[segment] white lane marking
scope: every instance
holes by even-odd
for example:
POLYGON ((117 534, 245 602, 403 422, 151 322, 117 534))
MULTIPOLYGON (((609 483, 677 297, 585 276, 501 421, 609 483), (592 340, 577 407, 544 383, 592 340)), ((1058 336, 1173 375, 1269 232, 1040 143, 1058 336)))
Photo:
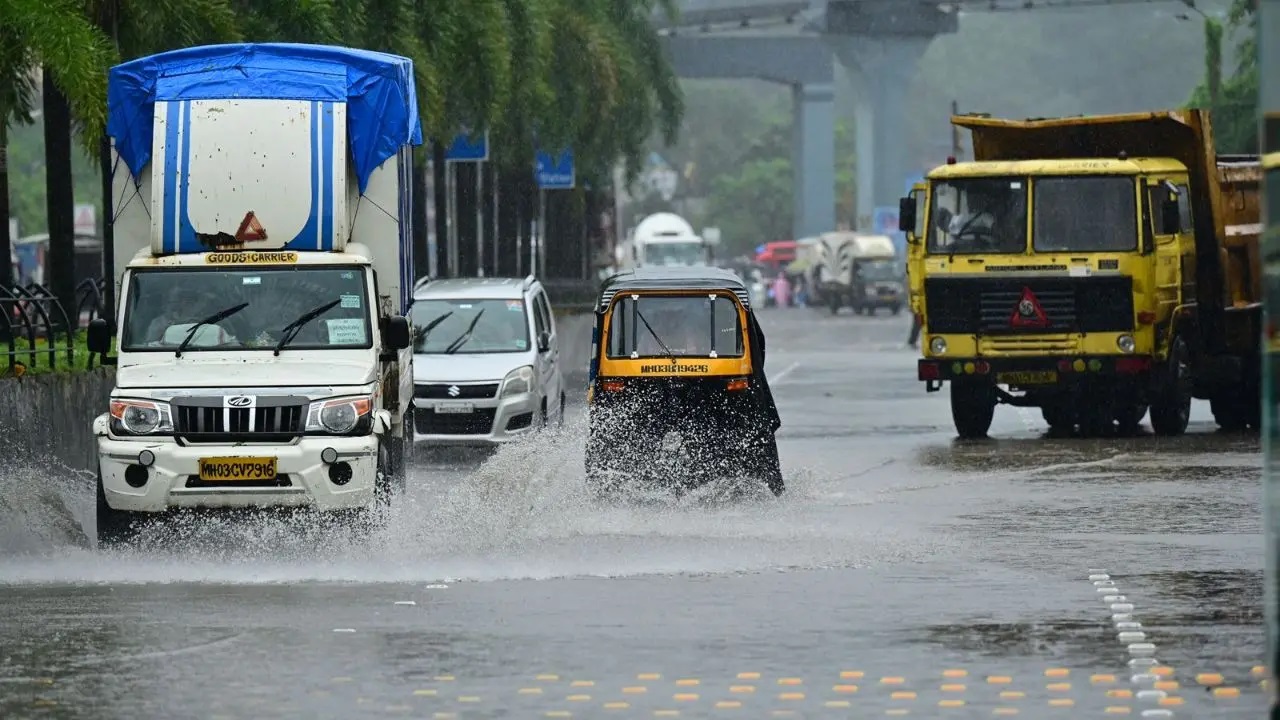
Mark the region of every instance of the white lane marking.
POLYGON ((796 361, 770 379, 770 384, 777 384, 789 374, 800 366, 801 362, 796 361))
MULTIPOLYGON (((1143 669, 1154 668, 1161 663, 1155 658, 1157 646, 1148 640, 1140 622, 1135 620, 1132 614, 1134 607, 1117 589, 1114 581, 1106 570, 1090 568, 1087 576, 1097 593, 1112 593, 1102 598, 1112 613, 1111 620, 1117 631, 1117 640, 1124 645, 1130 656, 1128 666, 1138 671, 1130 676, 1131 684, 1148 687, 1139 690, 1135 695, 1140 700, 1159 701, 1168 696, 1166 692, 1149 688, 1160 680, 1160 675, 1154 672, 1144 672, 1143 669)), ((1164 711, 1158 717, 1173 717, 1172 712, 1164 711)))

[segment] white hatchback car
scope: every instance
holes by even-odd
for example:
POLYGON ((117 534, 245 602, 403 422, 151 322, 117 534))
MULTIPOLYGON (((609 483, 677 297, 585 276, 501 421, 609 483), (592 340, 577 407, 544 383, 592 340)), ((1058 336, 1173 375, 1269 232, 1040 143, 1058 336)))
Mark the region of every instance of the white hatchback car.
POLYGON ((555 319, 544 288, 532 275, 526 278, 461 278, 421 281, 415 287, 411 316, 414 332, 414 416, 415 440, 438 445, 482 445, 505 442, 545 426, 549 422, 563 423, 565 399, 555 319))

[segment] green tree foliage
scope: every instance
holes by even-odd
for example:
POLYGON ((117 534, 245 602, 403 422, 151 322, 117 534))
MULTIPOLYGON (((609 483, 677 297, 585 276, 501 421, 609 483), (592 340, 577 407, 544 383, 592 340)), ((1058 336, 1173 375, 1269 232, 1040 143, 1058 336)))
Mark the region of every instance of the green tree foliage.
POLYGON ((1212 111, 1216 143, 1220 152, 1256 153, 1258 149, 1258 51, 1256 37, 1256 17, 1252 0, 1234 0, 1228 16, 1228 27, 1234 31, 1245 30, 1236 48, 1236 61, 1234 72, 1224 82, 1221 77, 1222 66, 1221 47, 1223 28, 1218 22, 1205 17, 1206 50, 1205 57, 1205 79, 1193 90, 1188 106, 1206 108, 1212 111), (1215 84, 1218 88, 1216 103, 1212 90, 1215 84))

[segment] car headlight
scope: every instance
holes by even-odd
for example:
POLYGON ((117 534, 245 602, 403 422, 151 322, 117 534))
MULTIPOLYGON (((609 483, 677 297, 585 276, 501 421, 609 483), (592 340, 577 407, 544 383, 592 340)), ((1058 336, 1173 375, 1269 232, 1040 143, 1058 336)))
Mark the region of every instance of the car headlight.
POLYGON ((305 430, 310 433, 348 434, 371 426, 371 412, 373 408, 373 395, 364 395, 315 401, 310 404, 305 430))
POLYGON ((946 354, 947 350, 947 344, 944 338, 940 337, 935 337, 930 340, 929 346, 932 353, 936 355, 946 354))
POLYGON ((532 366, 523 366, 511 372, 504 378, 502 391, 500 397, 506 397, 531 392, 533 385, 534 372, 532 366))
POLYGON ((173 423, 169 404, 164 402, 122 399, 112 399, 110 403, 111 429, 114 433, 126 435, 157 435, 173 433, 173 423))
POLYGON ((1119 336, 1116 341, 1118 349, 1122 352, 1127 354, 1135 352, 1136 347, 1136 342, 1132 335, 1125 334, 1119 336))

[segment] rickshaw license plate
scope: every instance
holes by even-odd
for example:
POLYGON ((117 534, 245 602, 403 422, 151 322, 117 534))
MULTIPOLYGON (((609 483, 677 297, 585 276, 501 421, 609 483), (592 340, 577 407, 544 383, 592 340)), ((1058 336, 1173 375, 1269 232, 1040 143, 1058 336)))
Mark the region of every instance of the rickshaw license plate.
POLYGON ((277 475, 277 457, 217 457, 213 458, 199 458, 199 479, 206 481, 245 481, 274 480, 277 475))
POLYGON ((469 414, 474 412, 474 404, 458 402, 456 403, 449 403, 437 403, 434 408, 436 413, 441 414, 469 414))
POLYGON ((1005 384, 1016 385, 1045 384, 1057 383, 1058 379, 1058 375, 1057 371, 1024 371, 1022 372, 1005 372, 997 373, 997 382, 1005 384))

